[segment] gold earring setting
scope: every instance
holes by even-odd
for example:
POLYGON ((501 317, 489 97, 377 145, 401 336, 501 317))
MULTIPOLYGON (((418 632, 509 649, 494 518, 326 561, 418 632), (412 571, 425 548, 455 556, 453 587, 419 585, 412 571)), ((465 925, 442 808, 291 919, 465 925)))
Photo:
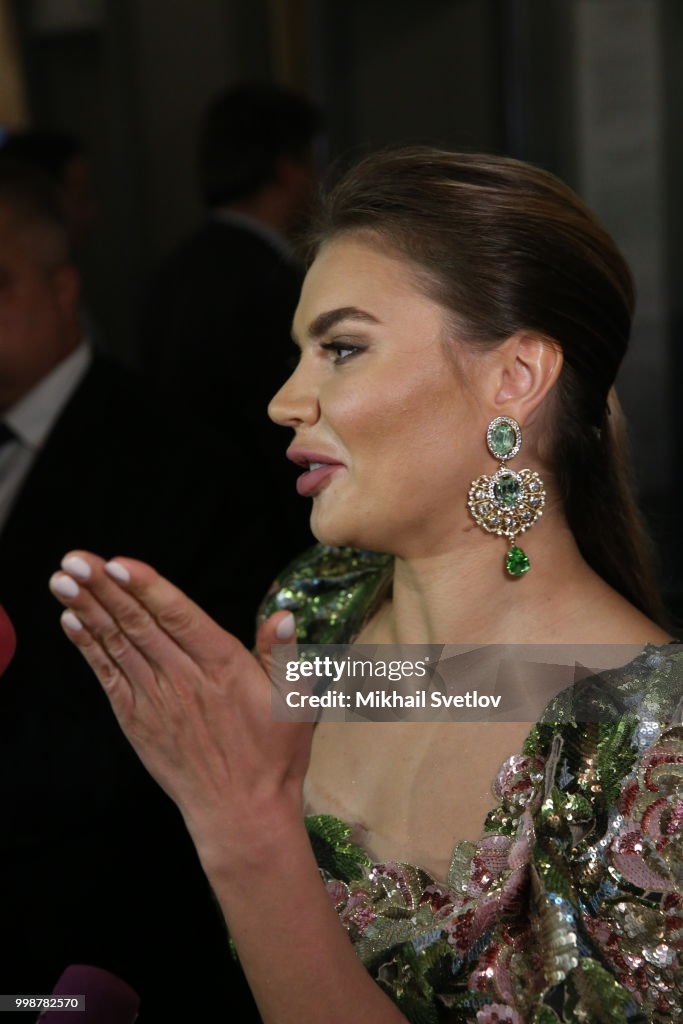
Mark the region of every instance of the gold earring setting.
POLYGON ((509 538, 510 544, 505 561, 505 569, 511 577, 523 576, 530 569, 530 561, 525 552, 515 544, 516 537, 527 530, 542 516, 546 498, 545 486, 538 473, 529 469, 513 470, 507 466, 506 462, 517 455, 522 445, 521 429, 516 420, 506 416, 498 416, 490 422, 487 431, 486 440, 489 451, 500 463, 499 469, 492 475, 482 475, 472 482, 469 493, 468 506, 472 516, 479 526, 488 532, 509 538))

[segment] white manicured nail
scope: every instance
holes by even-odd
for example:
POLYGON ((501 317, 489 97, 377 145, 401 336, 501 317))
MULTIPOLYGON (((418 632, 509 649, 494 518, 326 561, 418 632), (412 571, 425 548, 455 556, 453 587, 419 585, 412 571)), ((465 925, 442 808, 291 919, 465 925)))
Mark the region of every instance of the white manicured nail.
POLYGON ((80 556, 72 555, 74 556, 67 556, 62 560, 61 565, 64 570, 71 575, 79 579, 84 580, 90 579, 92 572, 90 565, 80 556))
POLYGON ((295 621, 294 617, 290 612, 288 615, 279 622, 276 627, 276 635, 278 639, 283 640, 289 639, 294 635, 295 629, 295 621))
POLYGON ((106 572, 114 579, 118 582, 125 583, 129 583, 131 578, 128 570, 123 565, 116 561, 108 561, 104 567, 106 572))
POLYGON ((60 595, 69 598, 74 598, 79 595, 80 589, 77 583, 70 576, 64 575, 58 575, 52 578, 51 585, 52 589, 60 595))
POLYGON ((69 629, 73 631, 79 631, 83 628, 82 624, 76 615, 72 611, 68 610, 63 613, 61 617, 62 623, 69 629))

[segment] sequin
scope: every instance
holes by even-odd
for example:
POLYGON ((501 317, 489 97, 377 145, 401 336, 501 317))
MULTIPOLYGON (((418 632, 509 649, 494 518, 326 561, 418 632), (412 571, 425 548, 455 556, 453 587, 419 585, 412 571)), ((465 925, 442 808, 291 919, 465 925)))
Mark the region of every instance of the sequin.
MULTIPOLYGON (((488 816, 480 843, 458 842, 447 879, 441 882, 414 865, 370 863, 363 851, 349 842, 350 828, 324 816, 306 821, 327 891, 361 960, 410 1021, 510 1024, 594 1021, 664 1024, 683 1020, 683 728, 682 724, 683 654, 678 647, 647 645, 634 661, 560 693, 528 735, 522 752, 504 762, 493 785, 499 804, 488 816), (592 714, 579 715, 588 700, 592 714)), ((293 562, 271 588, 259 611, 259 621, 283 606, 295 612, 299 643, 350 643, 391 588, 392 558, 382 554, 318 545, 293 562)))

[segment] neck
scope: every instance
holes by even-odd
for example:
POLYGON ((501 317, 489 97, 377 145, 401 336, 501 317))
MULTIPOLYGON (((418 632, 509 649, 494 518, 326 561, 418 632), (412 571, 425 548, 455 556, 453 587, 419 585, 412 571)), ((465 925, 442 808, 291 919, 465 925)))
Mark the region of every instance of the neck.
POLYGON ((605 602, 624 602, 585 562, 561 510, 547 507, 542 520, 516 540, 529 556, 532 568, 520 578, 513 578, 505 571, 504 560, 510 544, 507 538, 486 534, 473 523, 461 528, 450 547, 446 546, 437 553, 395 558, 392 604, 385 606, 382 626, 388 641, 399 643, 550 643, 579 642, 586 639, 586 619, 594 602, 596 627, 605 621, 605 602))

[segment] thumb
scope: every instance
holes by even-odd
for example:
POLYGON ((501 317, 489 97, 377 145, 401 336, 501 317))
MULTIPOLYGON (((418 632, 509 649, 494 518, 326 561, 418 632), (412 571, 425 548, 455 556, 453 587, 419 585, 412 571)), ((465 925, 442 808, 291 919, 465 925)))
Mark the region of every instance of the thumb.
POLYGON ((291 648, 291 657, 296 661, 296 623, 293 614, 288 611, 283 612, 276 612, 263 621, 258 628, 255 639, 256 655, 265 672, 270 676, 273 663, 272 647, 277 646, 283 646, 291 648))
POLYGON ((275 720, 288 721, 293 717, 287 705, 287 693, 290 662, 298 663, 298 655, 296 643, 296 624, 292 612, 277 612, 260 624, 256 634, 256 655, 271 684, 271 708, 275 720))

